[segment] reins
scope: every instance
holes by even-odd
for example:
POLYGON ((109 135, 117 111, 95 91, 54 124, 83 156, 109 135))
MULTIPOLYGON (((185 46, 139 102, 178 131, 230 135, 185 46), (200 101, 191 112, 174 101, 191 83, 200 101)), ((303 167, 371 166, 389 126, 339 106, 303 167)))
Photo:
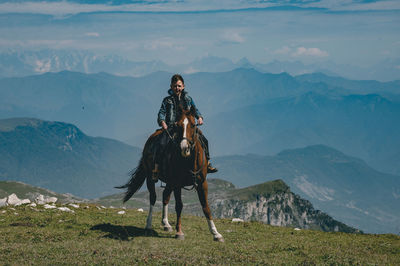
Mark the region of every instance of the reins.
MULTIPOLYGON (((186 190, 190 191, 194 189, 195 187, 197 190, 198 185, 196 181, 196 180, 199 175, 203 170, 205 166, 205 163, 202 163, 202 167, 199 170, 195 171, 190 170, 191 176, 192 174, 193 181, 193 185, 192 187, 188 189, 186 187, 182 187, 186 190)), ((196 142, 199 138, 199 135, 197 127, 202 125, 200 124, 195 124, 195 131, 194 135, 193 148, 192 150, 194 151, 196 143, 196 142)), ((204 149, 203 152, 204 154, 204 149)), ((204 159, 203 161, 205 161, 204 159)))

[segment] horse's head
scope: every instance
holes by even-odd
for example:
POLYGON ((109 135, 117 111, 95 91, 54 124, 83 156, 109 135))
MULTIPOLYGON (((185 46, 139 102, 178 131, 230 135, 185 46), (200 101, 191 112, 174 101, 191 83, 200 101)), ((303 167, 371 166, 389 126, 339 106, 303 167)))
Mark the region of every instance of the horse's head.
POLYGON ((194 111, 192 107, 189 111, 182 108, 182 114, 179 121, 177 122, 178 134, 180 140, 181 138, 180 147, 181 151, 181 155, 184 157, 189 157, 190 155, 191 150, 194 144, 195 138, 195 120, 194 111))

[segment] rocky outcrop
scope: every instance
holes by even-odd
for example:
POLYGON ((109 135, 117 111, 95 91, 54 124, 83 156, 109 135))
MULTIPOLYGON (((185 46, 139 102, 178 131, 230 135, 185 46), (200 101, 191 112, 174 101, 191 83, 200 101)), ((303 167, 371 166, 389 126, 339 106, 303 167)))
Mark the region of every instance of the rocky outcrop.
MULTIPOLYGON (((13 193, 8 196, 2 199, 0 199, 0 207, 5 206, 17 206, 30 203, 32 202, 28 199, 19 199, 17 195, 14 193, 13 193)), ((56 203, 58 199, 55 197, 48 197, 41 194, 40 194, 36 197, 35 201, 36 203, 41 205, 49 203, 56 203)))
POLYGON ((282 180, 277 180, 244 189, 232 191, 225 199, 220 199, 214 202, 211 207, 215 216, 221 218, 239 218, 245 221, 260 221, 267 224, 279 226, 285 226, 296 227, 306 229, 315 229, 325 231, 331 231, 350 232, 355 233, 360 231, 335 220, 326 214, 318 210, 315 210, 310 202, 301 198, 297 195, 291 192, 288 186, 282 180))

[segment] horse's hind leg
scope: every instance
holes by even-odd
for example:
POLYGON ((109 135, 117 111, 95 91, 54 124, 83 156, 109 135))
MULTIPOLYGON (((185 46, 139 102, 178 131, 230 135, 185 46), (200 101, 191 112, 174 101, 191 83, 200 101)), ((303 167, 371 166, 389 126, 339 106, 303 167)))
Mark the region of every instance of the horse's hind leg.
POLYGON ((181 221, 181 213, 183 208, 183 204, 181 196, 181 188, 175 188, 174 190, 175 206, 176 213, 177 217, 176 228, 176 238, 182 240, 184 239, 184 234, 182 230, 181 221))
POLYGON ((205 181, 200 185, 198 186, 197 191, 198 195, 203 211, 204 215, 206 216, 210 232, 212 233, 215 241, 224 242, 224 238, 223 237, 217 230, 213 221, 207 198, 208 192, 208 185, 207 181, 205 181))
POLYGON ((146 180, 147 182, 147 186, 150 196, 149 195, 150 203, 149 211, 148 215, 145 229, 147 230, 151 230, 152 228, 152 216, 153 210, 156 200, 155 184, 153 180, 151 178, 147 178, 146 180))
POLYGON ((162 222, 161 222, 164 229, 164 231, 172 232, 172 226, 169 224, 168 219, 168 204, 170 200, 171 192, 172 194, 172 190, 171 188, 167 186, 164 190, 163 193, 163 203, 162 218, 162 222))

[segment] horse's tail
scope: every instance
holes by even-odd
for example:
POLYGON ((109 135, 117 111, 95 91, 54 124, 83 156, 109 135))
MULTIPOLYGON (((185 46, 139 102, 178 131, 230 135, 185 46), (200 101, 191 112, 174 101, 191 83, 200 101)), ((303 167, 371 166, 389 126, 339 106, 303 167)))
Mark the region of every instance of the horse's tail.
POLYGON ((128 188, 127 192, 126 192, 124 197, 123 200, 124 203, 130 199, 133 195, 135 193, 141 188, 146 178, 146 176, 144 166, 144 162, 143 157, 142 157, 139 164, 137 168, 133 170, 130 174, 131 178, 126 184, 115 188, 121 189, 126 188, 128 188))

